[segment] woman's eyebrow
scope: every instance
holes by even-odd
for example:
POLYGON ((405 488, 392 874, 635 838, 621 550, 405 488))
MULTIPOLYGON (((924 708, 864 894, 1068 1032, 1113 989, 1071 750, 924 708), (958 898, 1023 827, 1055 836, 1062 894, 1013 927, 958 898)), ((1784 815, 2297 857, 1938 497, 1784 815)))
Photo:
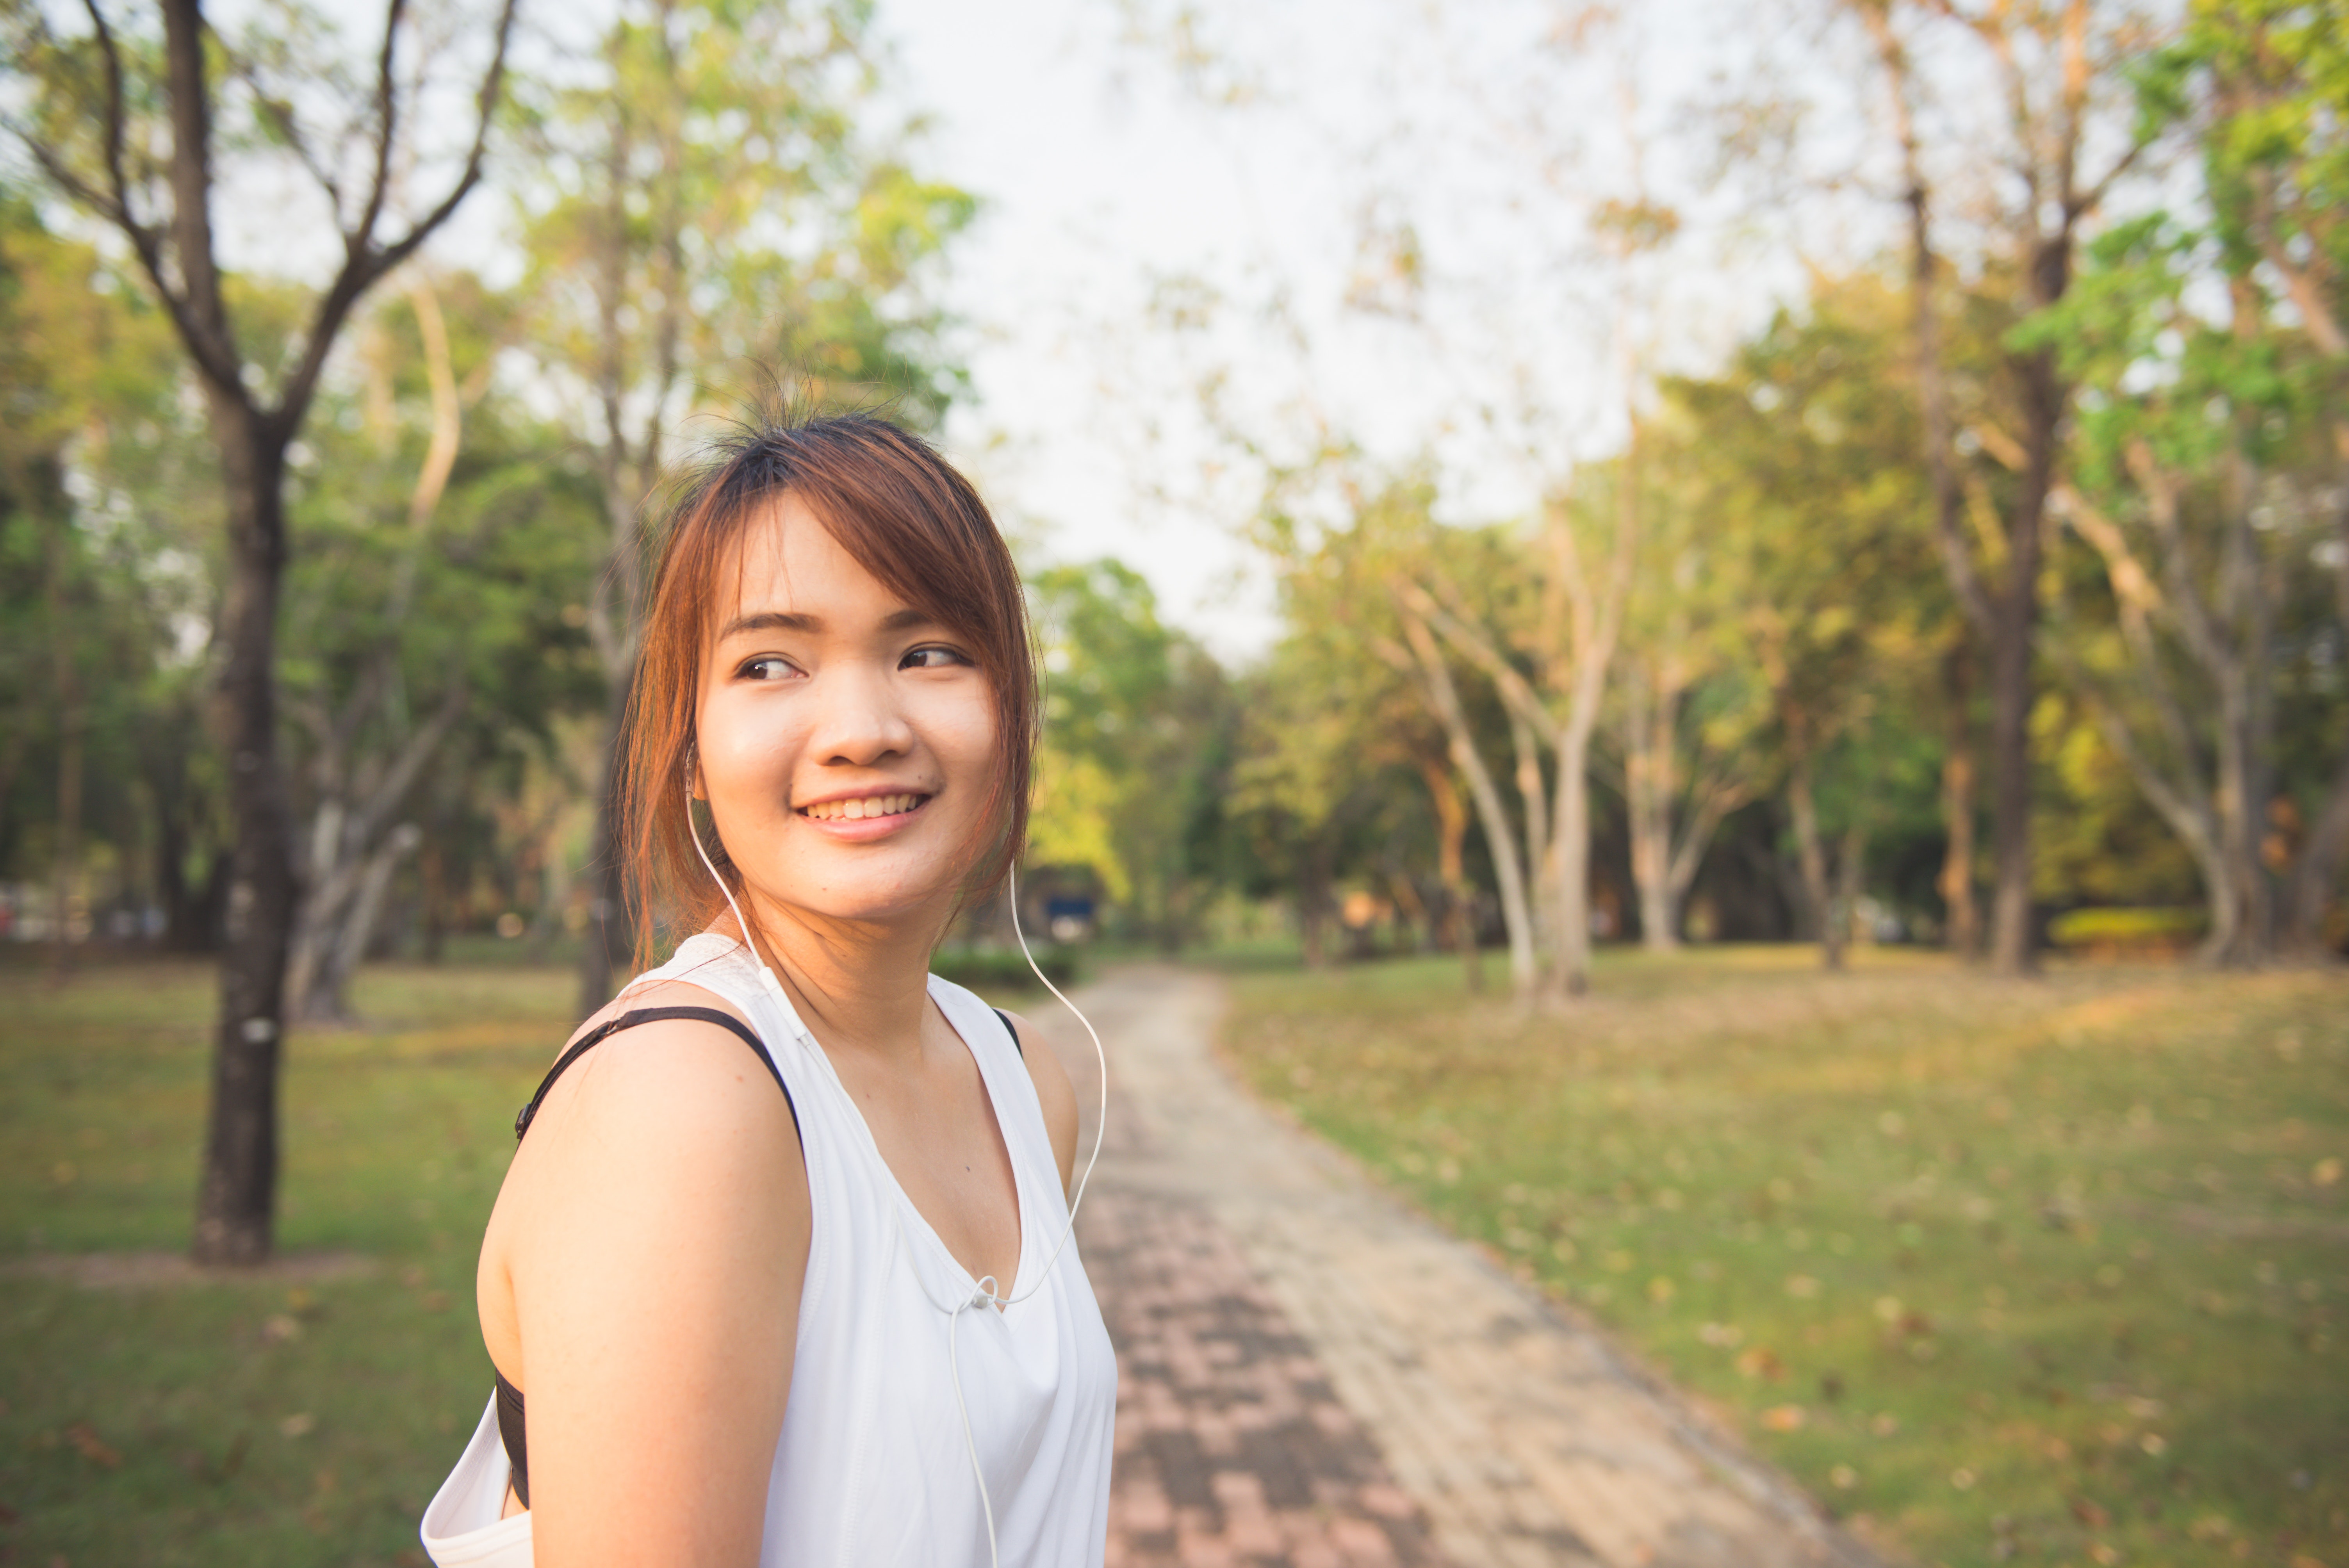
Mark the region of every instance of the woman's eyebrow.
MULTIPOLYGON (((761 611, 740 616, 727 624, 719 634, 719 642, 744 634, 769 631, 783 631, 808 634, 821 633, 824 624, 821 616, 809 614, 771 611, 761 611)), ((882 618, 878 630, 889 633, 933 624, 935 619, 929 613, 911 607, 897 610, 882 618)))
POLYGON ((771 611, 763 611, 740 616, 727 624, 718 634, 720 641, 743 634, 764 631, 785 631, 809 633, 820 631, 823 624, 821 617, 809 614, 771 611))

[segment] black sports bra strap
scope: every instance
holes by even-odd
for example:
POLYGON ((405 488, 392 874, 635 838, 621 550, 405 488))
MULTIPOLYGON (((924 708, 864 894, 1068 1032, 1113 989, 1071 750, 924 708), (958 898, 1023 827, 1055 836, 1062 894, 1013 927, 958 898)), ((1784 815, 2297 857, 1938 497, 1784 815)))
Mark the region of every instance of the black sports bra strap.
POLYGON ((1009 1015, 999 1008, 990 1008, 1002 1023, 1017 1051, 1024 1059, 1024 1047, 1009 1015))
POLYGON ((800 1121, 788 1087, 756 1034, 735 1016, 716 1009, 698 1006, 673 1006, 634 1010, 616 1016, 577 1041, 561 1056, 542 1082, 530 1102, 517 1114, 514 1126, 517 1142, 523 1137, 549 1088, 577 1058, 613 1034, 646 1024, 674 1019, 710 1023, 725 1028, 747 1044, 770 1073, 783 1094, 797 1132, 800 1121))

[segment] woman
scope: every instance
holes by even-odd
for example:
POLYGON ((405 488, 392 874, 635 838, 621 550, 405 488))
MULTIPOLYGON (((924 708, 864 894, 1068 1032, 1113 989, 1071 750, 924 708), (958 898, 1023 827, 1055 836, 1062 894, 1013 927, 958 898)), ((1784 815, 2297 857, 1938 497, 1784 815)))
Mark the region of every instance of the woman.
POLYGON ((425 1546, 441 1568, 498 1564, 1099 1564, 1104 1543, 1115 1360, 1067 1225, 1078 1117, 1069 1078, 1033 1033, 926 968, 955 911, 1005 875, 1023 839, 1038 702, 1019 583, 1005 545, 972 487, 918 440, 877 419, 850 417, 754 432, 728 443, 678 506, 650 594, 621 789, 639 909, 666 906, 698 933, 586 1024, 516 1125, 523 1136, 486 1231, 477 1284, 481 1327, 501 1386, 463 1460, 424 1518, 425 1546))

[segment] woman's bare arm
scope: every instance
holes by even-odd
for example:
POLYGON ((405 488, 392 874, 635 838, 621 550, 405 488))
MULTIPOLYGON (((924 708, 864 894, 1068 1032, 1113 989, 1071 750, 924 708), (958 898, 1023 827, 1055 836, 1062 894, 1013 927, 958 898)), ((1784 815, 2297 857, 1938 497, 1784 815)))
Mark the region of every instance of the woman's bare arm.
POLYGON ((770 1472, 788 1393, 810 1232, 810 1204, 801 1149, 785 1096, 740 1039, 709 1023, 667 1020, 613 1035, 556 1080, 521 1148, 492 1219, 488 1248, 510 1284, 517 1366, 500 1365, 526 1394, 534 1558, 545 1568, 620 1564, 755 1564, 761 1545, 770 1472))

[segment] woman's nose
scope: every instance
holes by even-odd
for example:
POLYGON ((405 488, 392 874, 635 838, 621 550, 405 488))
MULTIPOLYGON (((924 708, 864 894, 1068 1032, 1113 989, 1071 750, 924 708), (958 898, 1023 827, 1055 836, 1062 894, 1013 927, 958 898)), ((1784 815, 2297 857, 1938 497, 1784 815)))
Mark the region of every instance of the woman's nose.
POLYGON ((888 672, 857 661, 832 665, 816 682, 817 702, 810 749, 825 765, 870 766, 910 750, 914 735, 901 707, 888 672))

